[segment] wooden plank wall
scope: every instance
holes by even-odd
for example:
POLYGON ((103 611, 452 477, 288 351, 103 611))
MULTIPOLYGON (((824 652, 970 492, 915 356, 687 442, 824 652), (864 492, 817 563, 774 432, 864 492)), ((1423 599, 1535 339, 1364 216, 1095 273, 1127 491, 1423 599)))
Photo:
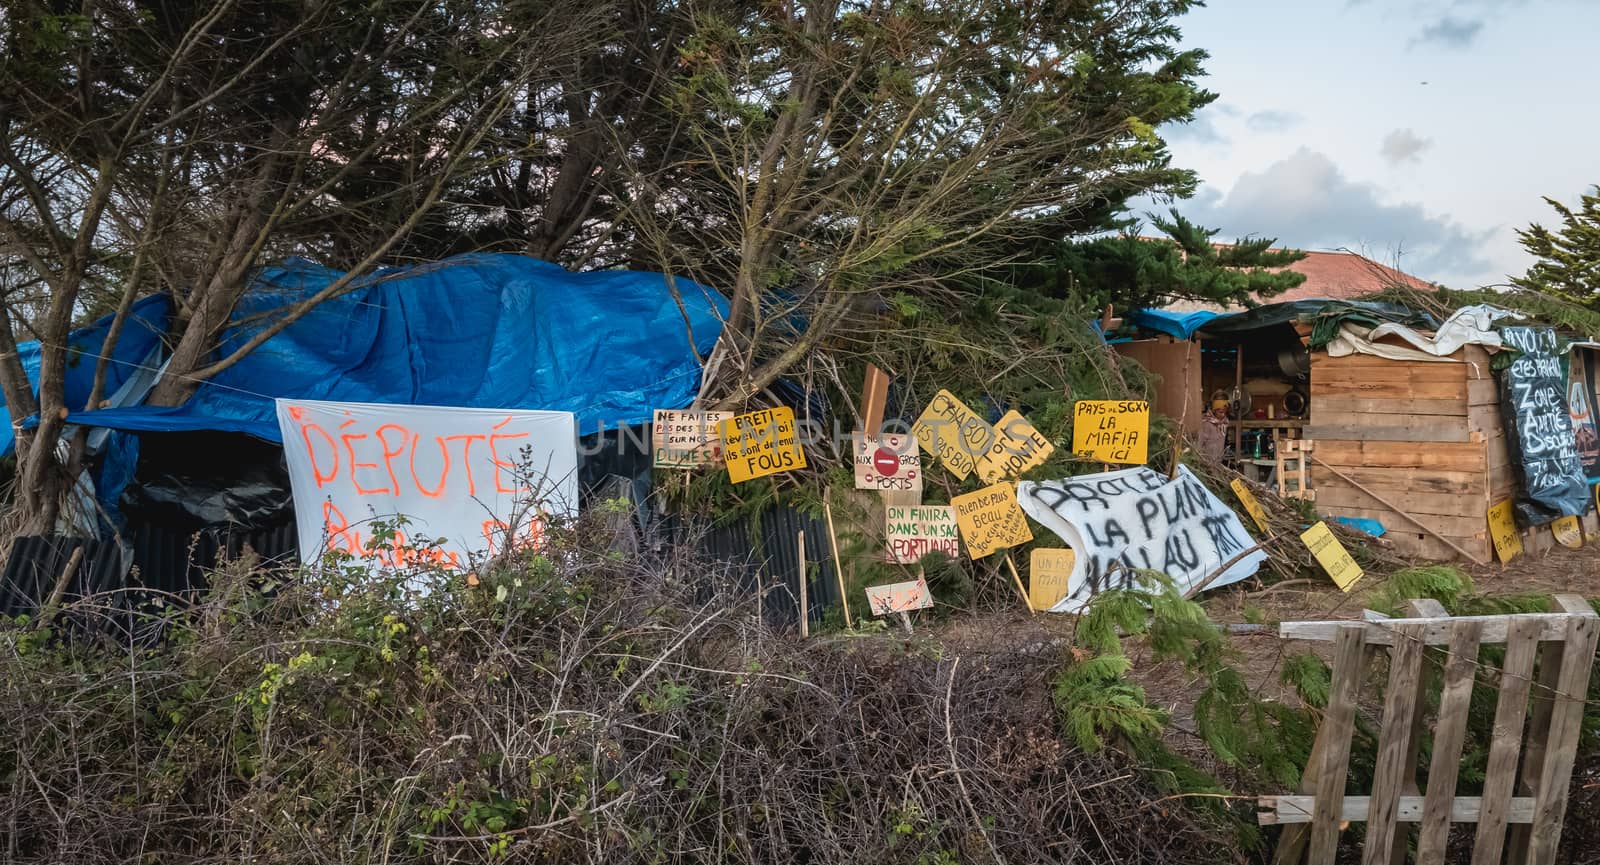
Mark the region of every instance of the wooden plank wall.
POLYGON ((1156 339, 1117 343, 1112 346, 1120 354, 1136 361, 1159 379, 1155 391, 1152 409, 1177 421, 1181 429, 1190 436, 1198 435, 1203 415, 1209 407, 1201 386, 1201 345, 1195 340, 1178 341, 1169 336, 1156 339))
MULTIPOLYGON (((1465 363, 1395 361, 1364 355, 1333 358, 1322 352, 1312 353, 1311 422, 1304 434, 1315 441, 1314 456, 1406 511, 1482 560, 1491 556, 1486 520, 1491 490, 1490 431, 1500 435, 1501 462, 1506 471, 1503 432, 1499 432, 1498 401, 1486 353, 1472 346, 1465 363)), ((1397 551, 1441 561, 1460 557, 1451 548, 1326 468, 1313 464, 1312 475, 1318 510, 1330 516, 1367 517, 1383 523, 1397 551)))

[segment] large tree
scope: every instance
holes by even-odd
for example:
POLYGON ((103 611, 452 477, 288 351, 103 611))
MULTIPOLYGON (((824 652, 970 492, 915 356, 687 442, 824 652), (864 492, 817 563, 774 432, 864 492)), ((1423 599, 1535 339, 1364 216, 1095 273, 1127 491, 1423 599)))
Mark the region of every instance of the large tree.
POLYGON ((1537 259, 1524 276, 1512 280, 1514 284, 1527 289, 1556 294, 1593 306, 1600 306, 1600 185, 1582 195, 1577 209, 1571 208, 1552 198, 1544 199, 1561 217, 1561 226, 1554 231, 1536 223, 1517 232, 1519 241, 1537 259))

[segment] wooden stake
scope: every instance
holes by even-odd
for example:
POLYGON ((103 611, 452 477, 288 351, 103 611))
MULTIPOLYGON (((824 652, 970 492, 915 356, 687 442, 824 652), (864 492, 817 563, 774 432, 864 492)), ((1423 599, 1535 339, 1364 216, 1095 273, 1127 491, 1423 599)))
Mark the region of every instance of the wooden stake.
POLYGON ((914 633, 911 621, 908 612, 901 610, 903 611, 897 611, 897 615, 902 625, 905 629, 908 635, 914 633))
POLYGON ((1014 564, 1009 551, 1004 554, 1004 560, 1013 578, 1015 586, 1024 605, 1029 611, 1031 616, 1036 616, 1037 612, 1033 607, 1023 584, 1017 569, 1014 564))
POLYGON ((797 543, 799 570, 799 632, 801 640, 809 637, 809 627, 808 618, 809 614, 805 541, 804 530, 799 530, 797 543))
POLYGON ((835 568, 836 580, 840 594, 841 604, 847 628, 853 630, 853 623, 849 608, 845 582, 842 572, 842 560, 840 556, 834 524, 831 513, 831 504, 825 501, 824 508, 829 537, 835 568))
POLYGON ((1181 464, 1182 440, 1182 431, 1174 435, 1174 441, 1171 465, 1169 471, 1169 480, 1175 479, 1181 464))
POLYGON ((70 555, 66 566, 59 576, 49 596, 40 611, 37 627, 42 627, 50 621, 54 614, 84 555, 85 545, 79 544, 70 555))
POLYGON ((881 434, 889 381, 889 376, 875 365, 868 363, 861 396, 859 411, 864 432, 867 436, 876 437, 881 434))

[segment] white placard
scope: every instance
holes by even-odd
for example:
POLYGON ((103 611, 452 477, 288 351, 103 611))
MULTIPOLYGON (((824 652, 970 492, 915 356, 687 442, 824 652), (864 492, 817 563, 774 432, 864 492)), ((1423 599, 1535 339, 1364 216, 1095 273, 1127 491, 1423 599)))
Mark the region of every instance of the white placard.
MULTIPOLYGON (((1059 536, 1076 554, 1065 597, 1051 609, 1056 612, 1078 612, 1102 589, 1133 587, 1136 569, 1159 571, 1171 577, 1180 589, 1189 589, 1256 544, 1236 515, 1184 466, 1174 480, 1146 467, 1128 469, 1041 483, 1023 482, 1018 485, 1018 502, 1029 516, 1059 536)), ((1242 580, 1255 573, 1267 555, 1258 549, 1236 561, 1207 586, 1213 588, 1242 580)))
POLYGON ((327 550, 340 550, 384 567, 400 567, 419 560, 459 570, 510 545, 538 544, 548 515, 576 513, 577 501, 576 421, 570 412, 412 406, 277 399, 276 406, 293 493, 302 562, 317 562, 327 550), (375 528, 403 517, 405 522, 390 538, 375 540, 375 528), (436 543, 433 549, 420 553, 410 551, 425 539, 436 543))

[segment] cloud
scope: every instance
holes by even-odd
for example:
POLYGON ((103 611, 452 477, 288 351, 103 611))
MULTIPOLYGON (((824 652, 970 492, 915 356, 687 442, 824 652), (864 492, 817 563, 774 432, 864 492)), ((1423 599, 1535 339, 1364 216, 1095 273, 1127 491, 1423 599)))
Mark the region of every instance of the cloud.
POLYGON ((1226 194, 1207 186, 1192 200, 1180 206, 1181 211, 1201 225, 1221 230, 1221 237, 1263 236, 1276 238, 1284 245, 1313 250, 1348 248, 1386 264, 1395 264, 1420 278, 1462 285, 1496 281, 1499 277, 1481 251, 1496 229, 1473 230, 1442 214, 1433 214, 1417 203, 1386 203, 1375 185, 1352 180, 1325 154, 1302 148, 1285 159, 1241 176, 1226 194))
POLYGON ((1170 142, 1189 142, 1203 144, 1228 144, 1228 138, 1224 135, 1215 122, 1213 114, 1201 110, 1192 121, 1184 123, 1171 123, 1161 126, 1159 132, 1164 139, 1170 142))
POLYGON ((1290 111, 1275 109, 1269 109, 1252 113, 1246 120, 1246 124, 1251 130, 1261 132, 1279 132, 1287 130, 1299 125, 1304 119, 1300 114, 1290 111))
POLYGON ((1462 48, 1471 44, 1483 29, 1485 23, 1483 19, 1464 19, 1447 15, 1422 28, 1418 35, 1412 39, 1412 44, 1437 44, 1449 48, 1462 48))
POLYGON ((1432 146, 1432 140, 1418 135, 1410 128, 1392 130, 1384 137, 1380 149, 1381 155, 1389 162, 1396 165, 1408 162, 1420 162, 1421 154, 1432 146))

